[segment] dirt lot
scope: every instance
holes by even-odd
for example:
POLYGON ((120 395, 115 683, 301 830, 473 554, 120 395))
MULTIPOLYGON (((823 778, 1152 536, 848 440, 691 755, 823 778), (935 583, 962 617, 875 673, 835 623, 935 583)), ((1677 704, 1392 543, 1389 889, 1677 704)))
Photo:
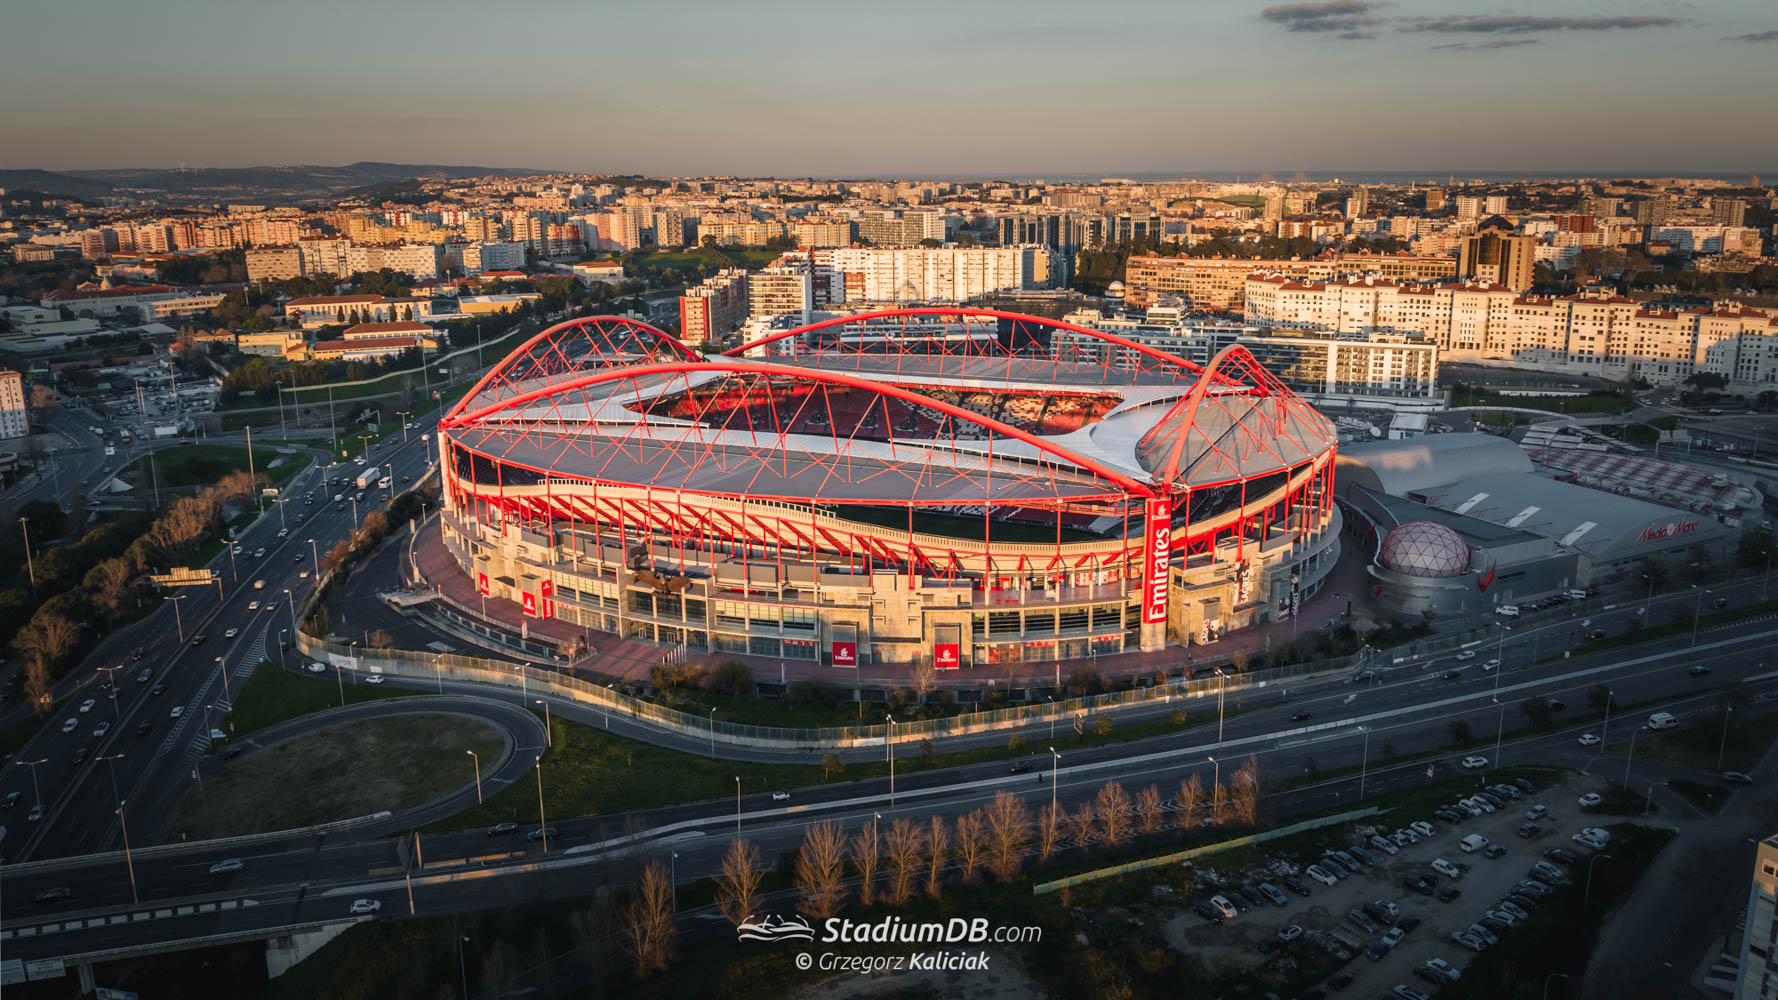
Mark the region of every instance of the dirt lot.
MULTIPOLYGON (((1296 857, 1297 876, 1313 890, 1308 898, 1291 894, 1287 907, 1262 906, 1217 925, 1208 923, 1188 909, 1168 925, 1167 938, 1176 948, 1191 952, 1215 968, 1248 967, 1267 961, 1257 946, 1283 926, 1294 923, 1305 929, 1304 937, 1273 954, 1283 962, 1320 963, 1328 952, 1344 950, 1353 957, 1342 967, 1354 980, 1346 995, 1381 996, 1398 983, 1433 994, 1434 986, 1413 976, 1413 969, 1437 956, 1462 969, 1473 954, 1449 939, 1451 934, 1477 920, 1523 878, 1545 849, 1563 845, 1584 858, 1574 871, 1576 881, 1584 879, 1584 859, 1593 853, 1569 840, 1583 826, 1604 825, 1605 818, 1584 816, 1575 799, 1586 791, 1602 790, 1608 782, 1573 774, 1558 784, 1527 794, 1494 813, 1449 824, 1431 817, 1390 813, 1375 828, 1359 825, 1344 840, 1363 846, 1380 862, 1327 887, 1299 872, 1315 857, 1296 857), (1363 954, 1381 934, 1365 932, 1346 917, 1348 911, 1370 900, 1386 900, 1423 921, 1398 947, 1374 963, 1363 954), (1418 819, 1433 824, 1434 834, 1389 856, 1367 843, 1371 833, 1399 829, 1418 819), (1454 885, 1462 894, 1450 903, 1403 888, 1401 878, 1414 874, 1434 875, 1440 890, 1454 885), (1457 843, 1472 832, 1508 849, 1496 860, 1462 852, 1457 843), (1550 813, 1537 821, 1541 832, 1527 840, 1516 835, 1527 808, 1544 804, 1550 813), (1432 871, 1430 863, 1439 858, 1470 869, 1455 881, 1432 871)), ((1260 882, 1277 873, 1216 871, 1210 859, 1193 882, 1192 902, 1210 897, 1218 883, 1260 882)))

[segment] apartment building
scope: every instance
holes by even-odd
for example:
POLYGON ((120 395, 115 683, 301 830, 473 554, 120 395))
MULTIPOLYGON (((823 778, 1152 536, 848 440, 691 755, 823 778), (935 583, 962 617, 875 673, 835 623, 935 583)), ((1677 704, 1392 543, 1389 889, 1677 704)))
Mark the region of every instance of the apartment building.
POLYGON ((1049 273, 1048 250, 1033 247, 971 248, 956 247, 889 249, 872 247, 831 250, 831 267, 844 276, 845 301, 892 302, 963 302, 993 294, 1044 287, 1049 273))
POLYGON ((1343 274, 1372 275, 1399 281, 1432 281, 1448 279, 1457 273, 1458 262, 1454 257, 1355 253, 1301 260, 1259 260, 1246 258, 1134 256, 1126 262, 1125 298, 1130 307, 1146 309, 1165 298, 1180 298, 1193 309, 1213 311, 1239 311, 1242 306, 1248 275, 1264 272, 1305 281, 1325 282, 1343 274))
POLYGON ((1459 256, 1459 276, 1502 285, 1514 291, 1528 290, 1534 281, 1535 250, 1540 241, 1536 237, 1512 235, 1509 229, 1497 227, 1483 227, 1478 233, 1463 238, 1459 256))
POLYGON ((685 233, 686 216, 684 212, 676 208, 664 208, 656 207, 651 215, 650 227, 654 245, 663 249, 672 249, 682 247, 686 244, 685 233))
POLYGON ((812 267, 791 265, 769 267, 748 275, 747 302, 747 317, 790 315, 796 317, 799 325, 810 322, 813 300, 812 267))
POLYGON ((465 273, 475 275, 483 274, 484 272, 523 268, 526 262, 524 244, 508 241, 472 242, 462 248, 462 265, 465 273))
POLYGON ((362 322, 389 322, 401 320, 423 320, 431 316, 430 299, 411 297, 389 298, 376 294, 356 294, 296 298, 285 303, 285 318, 307 330, 329 325, 362 322))
POLYGON ((22 438, 28 436, 30 429, 27 401, 22 374, 16 371, 0 371, 0 439, 22 438))
POLYGON ((302 277, 304 272, 302 248, 295 245, 251 248, 244 253, 248 279, 253 282, 265 280, 288 280, 302 277))
POLYGON ((1778 940, 1778 836, 1767 836, 1757 843, 1735 987, 1731 1000, 1775 1000, 1778 996, 1778 940))
POLYGON ((380 271, 385 268, 408 274, 418 280, 438 277, 441 249, 438 244, 429 244, 355 245, 347 247, 345 253, 346 274, 380 271))
POLYGON ((913 210, 865 210, 858 215, 857 231, 859 239, 878 247, 914 247, 929 239, 941 241, 945 240, 946 228, 942 214, 935 211, 913 210))
POLYGON ((714 217, 708 217, 699 222, 697 228, 697 240, 700 245, 708 238, 720 246, 761 246, 787 234, 784 222, 714 217))
POLYGON ((852 221, 844 219, 820 219, 810 218, 791 223, 790 230, 799 247, 810 249, 827 249, 845 247, 854 242, 852 221))
POLYGON ((720 342, 739 327, 747 319, 749 282, 746 270, 731 267, 720 272, 680 296, 681 338, 684 343, 694 346, 709 342, 720 342))

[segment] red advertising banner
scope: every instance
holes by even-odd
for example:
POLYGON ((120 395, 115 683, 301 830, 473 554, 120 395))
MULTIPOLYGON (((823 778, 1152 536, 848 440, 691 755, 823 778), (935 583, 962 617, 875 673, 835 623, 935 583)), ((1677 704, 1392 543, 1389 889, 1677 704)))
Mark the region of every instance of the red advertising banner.
POLYGON ((1169 595, 1172 536, 1171 521, 1171 501, 1165 497, 1145 501, 1143 605, 1143 623, 1158 623, 1166 621, 1169 595))
POLYGON ((540 580, 539 591, 540 596, 547 598, 555 596, 555 590, 553 580, 549 579, 540 580))
POLYGON ((832 666, 837 667, 857 667, 856 643, 849 641, 833 641, 832 646, 832 666))
POLYGON ((936 643, 934 649, 934 665, 936 669, 945 670, 958 669, 960 665, 960 643, 944 643, 936 643))
POLYGON ((541 600, 541 617, 548 618, 555 618, 555 601, 548 599, 541 600))
POLYGON ((481 595, 486 596, 491 593, 491 587, 489 578, 486 573, 477 573, 477 582, 478 590, 481 595))
POLYGON ((534 617, 538 616, 537 596, 529 592, 522 592, 522 603, 523 613, 528 616, 534 617))

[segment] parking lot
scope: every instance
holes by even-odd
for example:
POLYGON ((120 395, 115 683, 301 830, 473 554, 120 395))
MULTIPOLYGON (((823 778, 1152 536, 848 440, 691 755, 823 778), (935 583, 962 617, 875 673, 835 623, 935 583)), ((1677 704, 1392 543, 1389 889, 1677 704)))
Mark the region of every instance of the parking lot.
MULTIPOLYGON (((1561 846, 1579 857, 1576 866, 1564 869, 1576 884, 1585 880, 1585 864, 1594 852, 1570 839, 1580 828, 1602 825, 1602 819, 1584 814, 1576 799, 1603 783, 1577 775, 1565 775, 1560 783, 1525 792, 1493 813, 1454 822, 1393 811, 1372 825, 1355 825, 1340 840, 1363 848, 1374 861, 1327 887, 1307 870, 1318 858, 1307 856, 1271 860, 1266 869, 1240 872, 1210 871, 1192 887, 1194 904, 1230 887, 1267 882, 1280 887, 1291 877, 1310 890, 1307 896, 1290 891, 1285 906, 1264 902, 1215 924, 1188 910, 1170 929, 1169 938, 1214 964, 1234 963, 1249 966, 1268 961, 1260 946, 1291 923, 1302 927, 1303 937, 1276 948, 1271 955, 1304 967, 1323 964, 1326 955, 1351 957, 1340 968, 1352 981, 1342 991, 1366 997, 1386 996, 1398 984, 1430 995, 1439 992, 1436 984, 1416 977, 1415 969, 1438 957, 1460 970, 1473 955, 1451 937, 1478 921, 1524 879, 1546 850, 1561 846), (1374 834, 1385 837, 1417 820, 1430 824, 1434 832, 1389 854, 1369 840, 1374 834), (1392 904, 1397 912, 1373 930, 1364 929, 1347 915, 1368 903, 1392 904), (1420 922, 1374 960, 1367 956, 1394 920, 1398 925, 1408 916, 1420 922), (1505 850, 1491 859, 1480 849, 1466 853, 1459 843, 1474 834, 1505 850), (1422 875, 1433 883, 1430 895, 1404 886, 1402 880, 1422 875), (1437 860, 1460 872, 1456 878, 1434 869, 1437 860), (1541 804, 1548 813, 1527 821, 1527 810, 1541 804), (1529 821, 1539 828, 1528 837, 1518 832, 1529 821), (1438 894, 1453 889, 1458 893, 1447 901, 1438 894)), ((1478 778, 1475 790, 1498 783, 1494 778, 1478 778)), ((1540 910, 1558 901, 1535 900, 1540 910)), ((1513 930, 1495 932, 1503 941, 1513 930)))

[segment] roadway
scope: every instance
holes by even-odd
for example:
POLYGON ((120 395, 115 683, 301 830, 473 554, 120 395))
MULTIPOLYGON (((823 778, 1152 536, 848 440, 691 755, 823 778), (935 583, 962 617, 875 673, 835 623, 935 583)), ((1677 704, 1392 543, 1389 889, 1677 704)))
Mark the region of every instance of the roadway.
POLYGON ((237 537, 238 554, 227 548, 210 563, 221 584, 184 589, 152 614, 145 625, 106 640, 74 673, 74 685, 47 726, 15 756, 13 766, 0 773, 0 795, 20 791, 22 799, 11 815, 5 853, 10 860, 78 855, 108 848, 122 841, 115 803, 128 802, 130 826, 141 839, 159 830, 178 795, 191 786, 193 768, 207 753, 211 729, 228 710, 233 696, 262 658, 279 659, 281 642, 296 628, 294 609, 314 584, 316 560, 410 480, 422 479, 430 463, 423 421, 404 444, 398 435, 372 451, 370 462, 394 473, 389 490, 368 489, 359 503, 350 481, 361 469, 356 464, 304 468, 285 486, 282 498, 237 537), (42 822, 28 822, 25 811, 39 801, 47 812, 42 822), (105 668, 115 668, 116 698, 107 698, 105 668), (112 723, 102 736, 93 735, 100 721, 112 723), (88 697, 96 702, 88 712, 78 708, 88 697), (67 718, 76 721, 72 732, 62 732, 67 718))
MULTIPOLYGON (((717 873, 733 820, 771 858, 799 842, 807 822, 835 817, 852 828, 876 818, 947 816, 978 807, 1003 787, 1023 796, 1035 812, 1049 797, 1074 808, 1114 777, 1133 793, 1152 781, 1171 794, 1183 777, 1196 772, 1209 787, 1221 761, 1233 765, 1255 754, 1265 783, 1301 776, 1306 755, 1324 772, 1370 763, 1367 773, 1307 784, 1266 796, 1265 811, 1271 819, 1351 805, 1360 798, 1427 783, 1428 760, 1384 761, 1380 749, 1386 740, 1400 758, 1429 753, 1435 777, 1468 774, 1447 749, 1449 723, 1463 718, 1482 736, 1498 716, 1490 686, 1464 692, 1428 669, 1398 667, 1383 684, 1334 686, 1228 719, 1220 741, 1213 722, 1192 728, 1167 749, 1154 740, 1078 752, 1059 742, 1063 766, 1053 793, 1044 773, 1010 775, 1003 763, 899 776, 893 799, 884 779, 797 790, 789 804, 748 788, 741 797, 612 816, 549 820, 561 832, 546 858, 541 844, 477 831, 425 836, 415 865, 411 838, 365 840, 361 832, 264 838, 249 844, 197 844, 135 857, 140 904, 132 904, 126 862, 120 855, 10 872, 4 879, 0 940, 21 957, 62 954, 342 918, 352 898, 377 898, 386 917, 406 912, 410 873, 415 912, 440 913, 585 892, 593 884, 627 882, 641 857, 673 851, 681 882, 717 873), (677 824, 690 826, 640 850, 608 847, 611 838, 677 824), (59 886, 74 890, 72 902, 37 905, 36 894, 59 886), (236 856, 245 862, 241 872, 209 877, 211 863, 236 856), (1337 723, 1316 732, 1290 717, 1304 710, 1337 723)), ((1634 715, 1603 725, 1591 718, 1480 750, 1497 765, 1618 766, 1604 755, 1636 738, 1642 718, 1659 704, 1690 725, 1707 725, 1730 688, 1763 700, 1778 700, 1778 675, 1756 665, 1778 630, 1768 621, 1704 631, 1697 648, 1619 650, 1601 664, 1578 659, 1530 667, 1501 681, 1502 703, 1514 708, 1527 695, 1566 697, 1575 715, 1592 683, 1607 682, 1619 703, 1638 705, 1634 715), (1605 745, 1591 750, 1577 745, 1582 730, 1604 734, 1605 745), (1688 674, 1692 662, 1714 671, 1701 679, 1688 674)), ((562 715, 586 711, 563 705, 562 715)))

